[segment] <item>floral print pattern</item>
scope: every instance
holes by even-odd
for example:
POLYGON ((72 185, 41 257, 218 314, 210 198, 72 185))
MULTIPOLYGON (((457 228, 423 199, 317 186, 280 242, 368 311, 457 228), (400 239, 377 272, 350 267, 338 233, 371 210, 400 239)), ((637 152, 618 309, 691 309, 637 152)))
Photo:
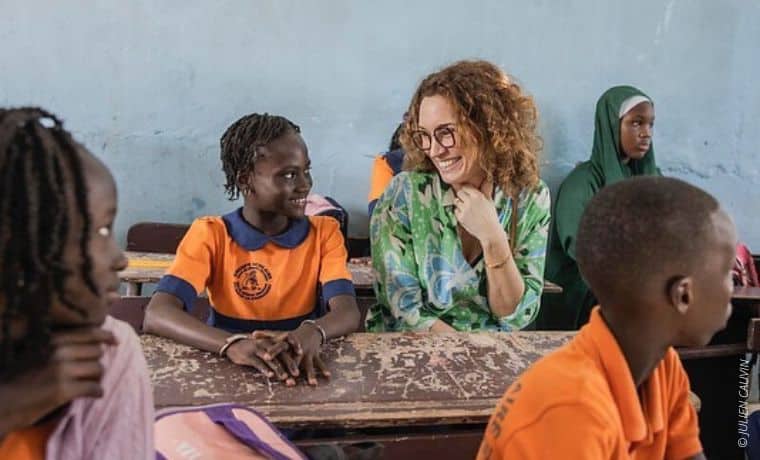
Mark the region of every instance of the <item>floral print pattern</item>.
MULTIPOLYGON (((539 310, 550 215, 550 198, 548 189, 542 181, 534 189, 523 191, 518 198, 517 238, 513 257, 526 285, 524 295, 513 313, 502 318, 492 315, 488 303, 486 269, 482 256, 473 266, 464 259, 453 206, 454 192, 436 173, 403 172, 396 176, 378 201, 372 216, 370 229, 377 301, 367 318, 367 329, 373 331, 428 330, 436 320, 440 319, 460 331, 498 330, 505 331, 522 329, 534 320, 539 310)), ((499 221, 508 234, 512 210, 511 198, 497 187, 494 196, 499 221)))

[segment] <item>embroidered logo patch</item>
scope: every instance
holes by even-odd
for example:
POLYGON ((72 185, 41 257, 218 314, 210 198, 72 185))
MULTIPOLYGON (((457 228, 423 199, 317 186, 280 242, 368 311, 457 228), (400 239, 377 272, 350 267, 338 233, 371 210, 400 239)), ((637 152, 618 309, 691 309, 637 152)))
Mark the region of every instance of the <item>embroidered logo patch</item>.
POLYGON ((236 293, 241 297, 247 300, 254 300, 259 299, 266 295, 271 290, 271 274, 269 270, 261 264, 255 263, 248 263, 239 267, 234 274, 235 279, 234 286, 236 293))

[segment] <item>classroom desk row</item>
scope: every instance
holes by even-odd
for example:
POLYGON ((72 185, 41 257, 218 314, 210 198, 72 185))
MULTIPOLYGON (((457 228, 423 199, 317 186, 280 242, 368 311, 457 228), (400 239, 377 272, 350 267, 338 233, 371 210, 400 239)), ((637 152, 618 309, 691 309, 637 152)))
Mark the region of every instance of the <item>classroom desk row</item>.
POLYGON ((244 404, 264 414, 281 429, 289 431, 297 444, 302 446, 329 441, 345 444, 373 441, 383 443, 385 458, 411 458, 412 452, 419 458, 457 459, 474 457, 493 408, 507 387, 533 362, 570 340, 574 332, 515 332, 511 333, 383 333, 358 333, 331 341, 325 348, 325 360, 332 375, 330 383, 320 379, 319 386, 311 387, 302 382, 293 388, 269 379, 253 370, 238 366, 212 353, 202 352, 160 337, 144 335, 140 338, 151 373, 157 409, 225 402, 244 404))
MULTIPOLYGON (((137 296, 141 294, 142 284, 147 283, 157 283, 174 260, 175 254, 134 252, 126 251, 126 255, 129 261, 128 267, 119 274, 121 281, 127 285, 126 296, 137 296)), ((374 296, 373 290, 374 272, 369 258, 356 258, 348 260, 348 267, 353 279, 358 295, 374 296)), ((544 288, 544 293, 562 293, 562 288, 552 283, 546 282, 544 288)))
MULTIPOLYGON (((326 344, 325 356, 334 377, 330 385, 313 388, 302 386, 289 388, 210 353, 199 351, 163 338, 145 334, 141 338, 148 362, 152 370, 158 407, 204 404, 225 401, 244 403, 257 408, 277 422, 289 426, 338 425, 346 427, 397 425, 401 422, 411 424, 484 423, 491 409, 506 387, 526 368, 537 359, 567 342, 576 331, 518 331, 514 332, 448 333, 356 333, 326 344), (312 411, 315 405, 320 407, 320 411, 312 411)), ((699 358, 694 349, 678 349, 682 359, 699 358)), ((760 288, 752 295, 760 301, 760 288)), ((749 351, 750 344, 745 343, 742 351, 749 351)))
MULTIPOLYGON (((492 410, 506 388, 532 363, 569 341, 576 333, 565 331, 522 331, 506 333, 357 333, 330 342, 325 349, 326 362, 332 374, 332 380, 313 388, 301 383, 295 387, 288 387, 210 353, 204 352, 153 335, 141 335, 141 342, 152 376, 157 409, 225 402, 245 404, 263 413, 282 429, 293 430, 296 443, 302 446, 329 441, 343 443, 379 441, 386 447, 386 458, 402 458, 414 452, 425 452, 425 458, 473 458, 492 410)), ((747 331, 746 318, 751 319, 748 336, 735 335, 728 345, 720 339, 706 347, 678 351, 703 402, 700 423, 705 437, 716 432, 714 425, 732 425, 721 421, 735 412, 735 401, 715 391, 703 376, 712 376, 714 359, 731 360, 757 349, 757 334, 752 329, 760 296, 760 289, 735 289, 733 322, 747 331)), ((712 452, 721 452, 719 445, 704 438, 712 452)))

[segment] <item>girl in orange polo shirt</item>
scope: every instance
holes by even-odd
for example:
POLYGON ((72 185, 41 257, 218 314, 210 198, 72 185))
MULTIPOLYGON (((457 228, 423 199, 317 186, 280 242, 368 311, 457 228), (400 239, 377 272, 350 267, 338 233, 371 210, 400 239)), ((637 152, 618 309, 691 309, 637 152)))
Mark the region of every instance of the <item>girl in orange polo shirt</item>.
POLYGON ((107 316, 108 305, 118 299, 119 271, 126 267, 126 259, 111 234, 116 211, 116 186, 106 167, 73 139, 56 117, 38 108, 25 108, 0 111, 0 459, 38 459, 153 458, 153 401, 147 369, 137 338, 129 325, 107 316))
POLYGON ((243 197, 243 207, 222 216, 202 217, 195 221, 178 247, 175 261, 161 281, 147 308, 144 323, 145 330, 206 351, 215 352, 237 364, 255 368, 264 374, 294 385, 296 377, 305 376, 308 384, 317 385, 317 374, 328 377, 330 373, 321 358, 321 349, 327 340, 358 330, 360 316, 347 263, 347 253, 338 222, 327 216, 304 216, 306 198, 312 186, 308 151, 298 126, 283 117, 265 114, 250 114, 234 122, 221 137, 222 166, 227 178, 226 189, 230 200, 243 197), (202 291, 207 291, 212 310, 208 323, 203 323, 187 312, 202 291))

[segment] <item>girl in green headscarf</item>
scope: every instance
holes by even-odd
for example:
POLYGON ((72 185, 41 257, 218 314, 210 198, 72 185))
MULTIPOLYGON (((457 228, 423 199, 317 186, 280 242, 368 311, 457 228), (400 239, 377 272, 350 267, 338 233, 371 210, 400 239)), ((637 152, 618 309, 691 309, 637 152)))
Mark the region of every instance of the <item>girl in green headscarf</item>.
POLYGON ((591 308, 595 305, 596 300, 579 273, 575 258, 576 233, 581 216, 589 200, 603 187, 633 176, 646 175, 662 175, 656 165, 652 139, 652 131, 654 123, 654 107, 651 99, 638 89, 630 86, 616 86, 606 91, 599 99, 596 106, 594 141, 590 160, 579 164, 561 184, 555 201, 546 266, 545 278, 558 284, 564 289, 561 295, 546 296, 546 302, 540 312, 538 329, 576 329, 587 322, 591 308))

